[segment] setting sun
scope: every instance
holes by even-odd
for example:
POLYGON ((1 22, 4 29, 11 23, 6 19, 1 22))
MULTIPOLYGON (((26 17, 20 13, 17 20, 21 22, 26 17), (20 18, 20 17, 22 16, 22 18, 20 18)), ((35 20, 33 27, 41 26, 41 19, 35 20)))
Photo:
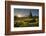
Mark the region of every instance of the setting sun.
POLYGON ((23 17, 19 14, 16 16, 21 17, 23 17))

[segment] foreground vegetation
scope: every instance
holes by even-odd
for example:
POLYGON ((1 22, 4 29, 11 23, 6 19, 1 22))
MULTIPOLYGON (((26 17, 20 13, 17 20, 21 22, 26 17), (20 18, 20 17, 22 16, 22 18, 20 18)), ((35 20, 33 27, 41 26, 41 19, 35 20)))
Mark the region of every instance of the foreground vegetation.
POLYGON ((39 21, 38 16, 30 17, 18 17, 14 16, 14 27, 32 27, 36 26, 34 27, 39 26, 39 21))

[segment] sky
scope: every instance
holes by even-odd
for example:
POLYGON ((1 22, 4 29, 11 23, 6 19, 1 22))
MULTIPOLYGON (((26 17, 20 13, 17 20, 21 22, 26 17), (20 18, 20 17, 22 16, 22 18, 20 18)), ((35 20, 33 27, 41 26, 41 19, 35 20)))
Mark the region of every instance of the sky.
POLYGON ((24 17, 25 16, 29 16, 30 14, 30 12, 31 10, 32 16, 39 16, 39 9, 26 9, 14 8, 14 16, 20 15, 24 17))

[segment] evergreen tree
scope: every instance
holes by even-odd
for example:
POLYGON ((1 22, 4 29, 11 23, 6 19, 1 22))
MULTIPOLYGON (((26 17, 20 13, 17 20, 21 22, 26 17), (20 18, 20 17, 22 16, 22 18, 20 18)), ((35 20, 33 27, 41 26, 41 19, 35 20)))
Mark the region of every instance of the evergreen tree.
POLYGON ((32 14, 30 9, 30 12, 29 15, 30 13, 29 17, 32 18, 32 14))

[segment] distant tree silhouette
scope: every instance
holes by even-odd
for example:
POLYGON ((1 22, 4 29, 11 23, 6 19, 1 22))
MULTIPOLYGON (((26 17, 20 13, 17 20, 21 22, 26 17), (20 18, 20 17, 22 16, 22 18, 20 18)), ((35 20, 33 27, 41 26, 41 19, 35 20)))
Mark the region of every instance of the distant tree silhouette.
POLYGON ((35 19, 38 18, 39 18, 39 17, 35 15, 34 17, 35 19))
POLYGON ((30 9, 30 12, 29 15, 30 13, 29 17, 32 18, 32 14, 30 9))
POLYGON ((18 19, 17 18, 17 16, 14 16, 14 20, 18 19))

